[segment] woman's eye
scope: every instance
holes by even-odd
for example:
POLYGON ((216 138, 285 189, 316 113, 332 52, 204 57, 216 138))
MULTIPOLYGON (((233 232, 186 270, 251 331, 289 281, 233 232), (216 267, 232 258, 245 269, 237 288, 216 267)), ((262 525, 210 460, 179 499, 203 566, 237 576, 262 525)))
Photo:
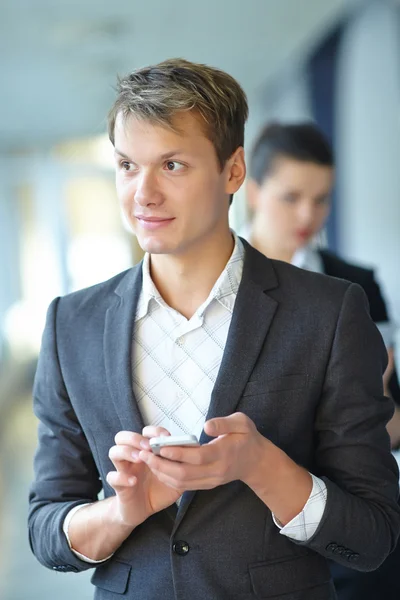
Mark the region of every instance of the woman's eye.
POLYGON ((122 161, 120 164, 122 169, 126 171, 130 171, 132 166, 130 162, 126 161, 122 161))
POLYGON ((296 195, 292 193, 288 193, 283 196, 284 201, 290 203, 295 203, 297 199, 296 195))
POLYGON ((182 169, 184 165, 176 161, 167 161, 165 165, 167 170, 170 171, 177 171, 182 169))

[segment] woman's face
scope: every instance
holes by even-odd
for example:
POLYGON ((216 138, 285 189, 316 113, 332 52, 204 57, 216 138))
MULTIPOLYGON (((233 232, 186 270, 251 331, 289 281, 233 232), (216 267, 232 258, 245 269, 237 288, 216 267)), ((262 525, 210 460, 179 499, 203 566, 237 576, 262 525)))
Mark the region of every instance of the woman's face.
POLYGON ((258 231, 264 231, 269 244, 278 250, 286 252, 294 252, 301 247, 307 244, 323 226, 328 216, 330 205, 329 199, 333 184, 334 173, 333 168, 310 162, 305 162, 290 158, 280 157, 276 161, 273 169, 266 177, 261 185, 252 180, 248 183, 248 200, 254 215, 255 224, 258 231))

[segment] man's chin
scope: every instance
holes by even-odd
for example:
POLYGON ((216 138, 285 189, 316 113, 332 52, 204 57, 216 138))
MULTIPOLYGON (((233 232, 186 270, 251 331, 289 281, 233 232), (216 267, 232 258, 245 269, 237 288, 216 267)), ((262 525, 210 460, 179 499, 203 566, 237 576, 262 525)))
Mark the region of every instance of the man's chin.
POLYGON ((143 251, 150 254, 170 254, 174 252, 174 248, 173 248, 171 243, 166 243, 168 242, 158 239, 154 239, 142 238, 142 239, 138 237, 138 242, 143 251))

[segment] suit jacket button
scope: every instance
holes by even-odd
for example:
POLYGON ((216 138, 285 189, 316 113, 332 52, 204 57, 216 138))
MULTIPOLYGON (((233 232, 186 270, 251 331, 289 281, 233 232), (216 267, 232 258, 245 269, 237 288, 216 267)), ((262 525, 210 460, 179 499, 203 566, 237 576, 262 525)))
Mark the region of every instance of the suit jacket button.
POLYGON ((69 572, 78 572, 79 570, 78 568, 72 565, 68 565, 66 569, 69 572))
POLYGON ((336 543, 332 542, 326 546, 326 550, 331 552, 335 552, 335 551, 338 546, 336 543))
POLYGON ((334 554, 342 555, 346 552, 346 548, 343 546, 339 546, 341 545, 337 546, 336 547, 333 551, 334 554))
POLYGON ((359 558, 359 554, 357 553, 353 553, 348 557, 348 561, 351 562, 357 562, 359 558))
POLYGON ((181 556, 185 556, 189 552, 190 548, 187 542, 183 541, 177 541, 173 544, 172 548, 174 552, 175 553, 181 556))

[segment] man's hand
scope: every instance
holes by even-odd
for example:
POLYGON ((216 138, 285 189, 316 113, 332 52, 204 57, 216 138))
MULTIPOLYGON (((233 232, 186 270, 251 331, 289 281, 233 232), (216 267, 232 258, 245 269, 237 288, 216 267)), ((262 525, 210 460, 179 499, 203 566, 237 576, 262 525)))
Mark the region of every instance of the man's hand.
POLYGON ((284 526, 301 512, 309 497, 312 489, 312 479, 309 473, 293 461, 281 450, 258 432, 254 423, 244 413, 236 413, 226 417, 212 419, 205 423, 204 429, 207 434, 215 438, 210 442, 200 447, 166 447, 161 449, 160 456, 156 456, 148 449, 139 450, 138 457, 147 465, 162 484, 177 491, 211 489, 238 479, 249 486, 254 492, 270 509, 284 526))
POLYGON ((202 446, 193 448, 181 447, 166 447, 161 449, 159 456, 155 456, 150 450, 140 450, 138 456, 151 470, 158 480, 170 488, 178 491, 187 490, 211 489, 235 480, 241 480, 247 483, 258 464, 263 447, 271 443, 260 435, 252 421, 242 413, 237 413, 224 418, 215 418, 205 423, 204 430, 210 436, 216 437, 211 442, 202 446))
POLYGON ((117 470, 107 473, 107 481, 116 493, 118 517, 123 524, 135 526, 142 522, 155 513, 173 504, 180 496, 182 491, 177 488, 173 488, 164 484, 139 457, 140 448, 149 448, 148 438, 163 435, 171 435, 167 430, 157 427, 144 427, 143 435, 127 431, 120 431, 115 438, 116 445, 110 449, 109 456, 117 470))
POLYGON ((396 405, 394 414, 392 418, 387 425, 387 430, 389 434, 391 442, 391 449, 398 449, 400 446, 400 408, 396 405))
POLYGON ((72 549, 91 560, 100 561, 108 558, 114 553, 133 531, 138 526, 153 514, 171 505, 179 498, 180 494, 178 490, 165 486, 138 457, 140 447, 149 448, 147 437, 170 434, 165 429, 150 427, 143 430, 143 435, 126 431, 119 432, 115 438, 116 445, 110 449, 109 455, 117 470, 107 474, 107 482, 114 488, 116 495, 82 507, 71 517, 68 532, 72 549))

